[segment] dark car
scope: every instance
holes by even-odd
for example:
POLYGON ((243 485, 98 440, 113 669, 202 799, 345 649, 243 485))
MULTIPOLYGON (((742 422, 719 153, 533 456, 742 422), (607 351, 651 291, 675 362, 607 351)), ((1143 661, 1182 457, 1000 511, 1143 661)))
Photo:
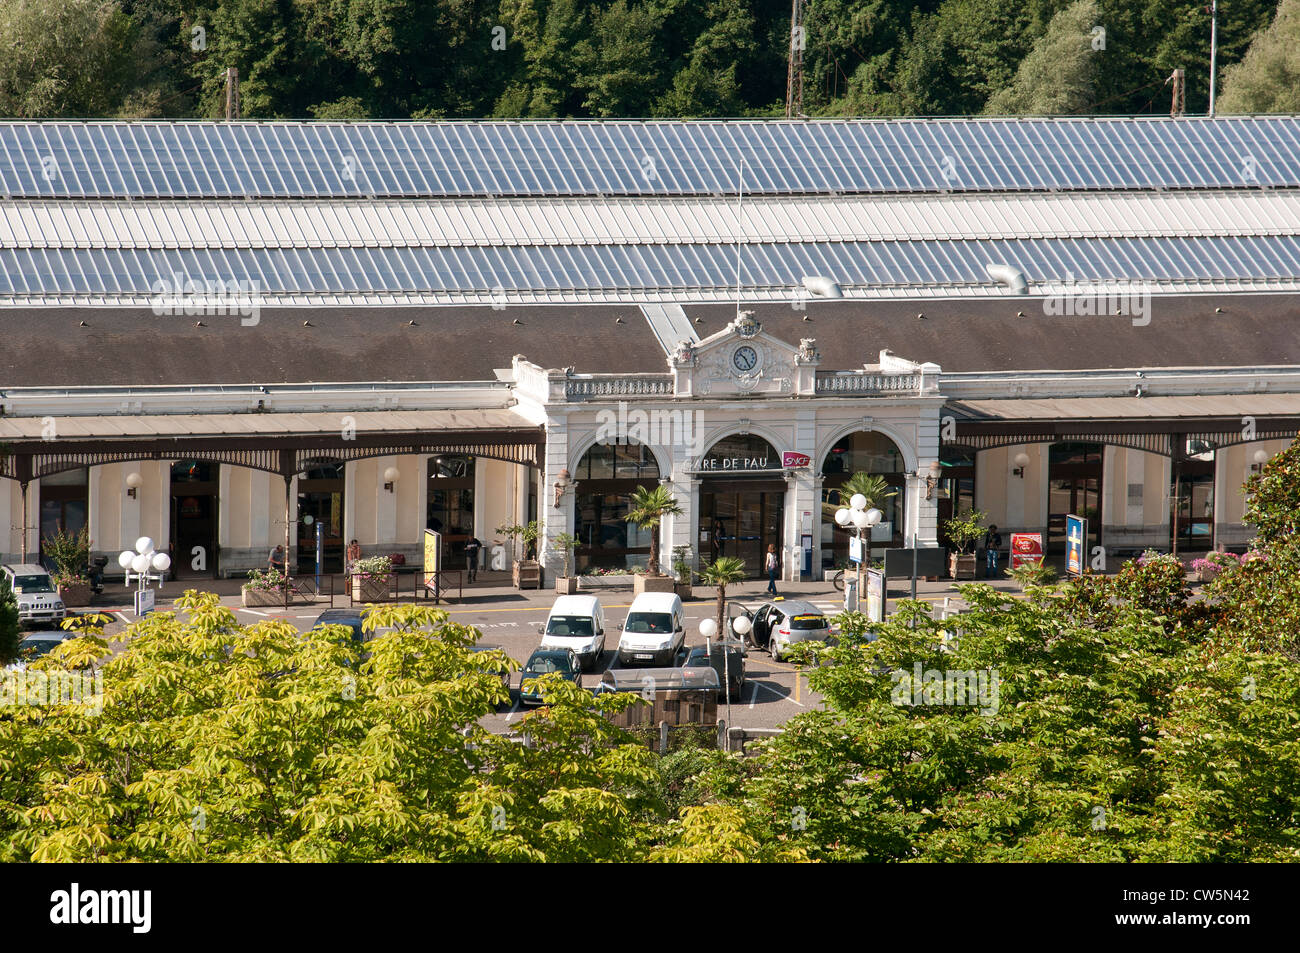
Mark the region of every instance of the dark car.
MULTIPOLYGON (((481 644, 471 647, 470 650, 475 653, 490 651, 502 650, 504 646, 481 644)), ((494 671, 493 674, 499 675, 508 693, 510 685, 510 672, 508 669, 498 672, 494 671)))
POLYGON ((709 666, 716 671, 720 685, 724 688, 723 696, 729 693, 732 702, 741 700, 746 674, 746 648, 744 643, 737 639, 729 639, 725 641, 714 641, 707 645, 697 645, 689 649, 682 664, 683 667, 698 667, 709 666))
POLYGON ((568 681, 581 685, 581 671, 579 661, 575 653, 569 649, 537 649, 530 656, 521 673, 520 702, 526 705, 540 705, 543 701, 541 694, 537 691, 535 685, 531 691, 524 688, 524 684, 531 679, 535 679, 547 674, 557 672, 568 681))
POLYGON ((338 625, 346 626, 352 630, 354 642, 358 647, 367 640, 363 628, 363 622, 361 612, 354 609, 327 609, 320 614, 312 625, 313 630, 321 628, 325 626, 338 625))
POLYGON ((7 668, 25 669, 27 663, 35 660, 45 655, 55 647, 71 637, 70 633, 60 630, 34 633, 23 638, 19 641, 17 657, 7 668))

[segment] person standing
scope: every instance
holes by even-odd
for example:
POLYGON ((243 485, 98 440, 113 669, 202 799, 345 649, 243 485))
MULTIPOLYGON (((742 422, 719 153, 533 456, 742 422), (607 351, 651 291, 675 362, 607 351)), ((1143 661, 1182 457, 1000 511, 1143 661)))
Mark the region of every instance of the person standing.
POLYGON ((465 544, 465 554, 468 578, 468 582, 472 583, 476 581, 479 556, 482 544, 476 537, 472 536, 465 544))
POLYGON ((270 553, 268 559, 268 569, 282 573, 285 573, 285 552, 283 544, 277 544, 270 553))
POLYGON ((997 576, 998 572, 999 551, 1003 543, 1002 537, 995 523, 989 527, 984 539, 984 544, 986 560, 986 578, 993 578, 997 576))
POLYGON ((767 570, 769 581, 766 592, 774 596, 778 595, 776 587, 776 579, 779 568, 779 560, 777 554, 775 544, 769 544, 765 559, 765 569, 767 570))
POLYGON ((345 559, 346 561, 345 570, 350 573, 353 564, 362 558, 362 550, 357 539, 353 539, 350 543, 347 549, 345 559))

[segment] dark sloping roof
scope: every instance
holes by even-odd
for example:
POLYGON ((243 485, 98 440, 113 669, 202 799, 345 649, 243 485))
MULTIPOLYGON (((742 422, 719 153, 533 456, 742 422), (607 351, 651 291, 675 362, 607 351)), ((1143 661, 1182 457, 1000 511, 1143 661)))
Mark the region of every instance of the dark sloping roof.
POLYGON ((238 316, 157 317, 150 310, 64 309, 0 309, 0 387, 30 386, 259 384, 319 382, 494 381, 494 368, 510 367, 512 355, 521 354, 538 365, 608 372, 667 371, 664 355, 638 307, 587 308, 510 306, 506 308, 326 308, 262 311, 257 326, 242 327, 238 316))
MULTIPOLYGON (((879 351, 888 348, 901 358, 939 364, 945 372, 968 372, 1219 366, 1238 367, 1300 364, 1300 295, 1221 295, 1152 298, 1149 324, 1135 327, 1128 316, 1048 316, 1043 313, 1043 299, 1025 296, 988 299, 937 299, 896 302, 816 301, 800 312, 787 305, 748 305, 767 332, 796 344, 801 337, 815 337, 822 356, 821 370, 849 370, 877 360, 879 351)), ((723 328, 736 314, 732 305, 702 305, 685 307, 701 339, 723 328)))

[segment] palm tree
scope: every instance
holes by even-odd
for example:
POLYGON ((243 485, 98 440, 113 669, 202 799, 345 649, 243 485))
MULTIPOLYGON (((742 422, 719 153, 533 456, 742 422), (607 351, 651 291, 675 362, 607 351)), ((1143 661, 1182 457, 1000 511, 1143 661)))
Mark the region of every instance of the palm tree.
POLYGON ((855 494, 860 494, 867 498, 867 508, 883 509, 884 501, 898 494, 883 477, 872 475, 862 471, 857 471, 839 488, 840 504, 822 503, 824 521, 834 523, 834 512, 842 506, 848 507, 848 502, 855 494))
POLYGON ((711 563, 706 563, 699 573, 701 580, 704 584, 717 587, 717 621, 719 638, 729 637, 725 622, 726 588, 729 584, 741 582, 747 578, 743 560, 737 557, 722 556, 711 563))
POLYGON ((639 485, 630 496, 630 510, 626 518, 628 522, 634 523, 641 529, 651 531, 650 553, 647 571, 649 575, 659 576, 659 533, 662 517, 669 514, 681 514, 681 508, 667 487, 660 485, 652 489, 639 485))

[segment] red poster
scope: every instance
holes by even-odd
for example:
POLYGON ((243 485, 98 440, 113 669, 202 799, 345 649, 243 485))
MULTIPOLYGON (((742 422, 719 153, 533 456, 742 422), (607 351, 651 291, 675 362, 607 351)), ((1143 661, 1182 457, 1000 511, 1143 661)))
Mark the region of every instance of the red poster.
POLYGON ((790 451, 785 451, 782 455, 782 466, 786 468, 800 468, 808 466, 811 461, 810 457, 801 453, 790 451))
POLYGON ((1043 540, 1042 533, 1012 533, 1010 547, 1011 551, 1010 568, 1015 569, 1022 565, 1037 563, 1044 558, 1043 540))

